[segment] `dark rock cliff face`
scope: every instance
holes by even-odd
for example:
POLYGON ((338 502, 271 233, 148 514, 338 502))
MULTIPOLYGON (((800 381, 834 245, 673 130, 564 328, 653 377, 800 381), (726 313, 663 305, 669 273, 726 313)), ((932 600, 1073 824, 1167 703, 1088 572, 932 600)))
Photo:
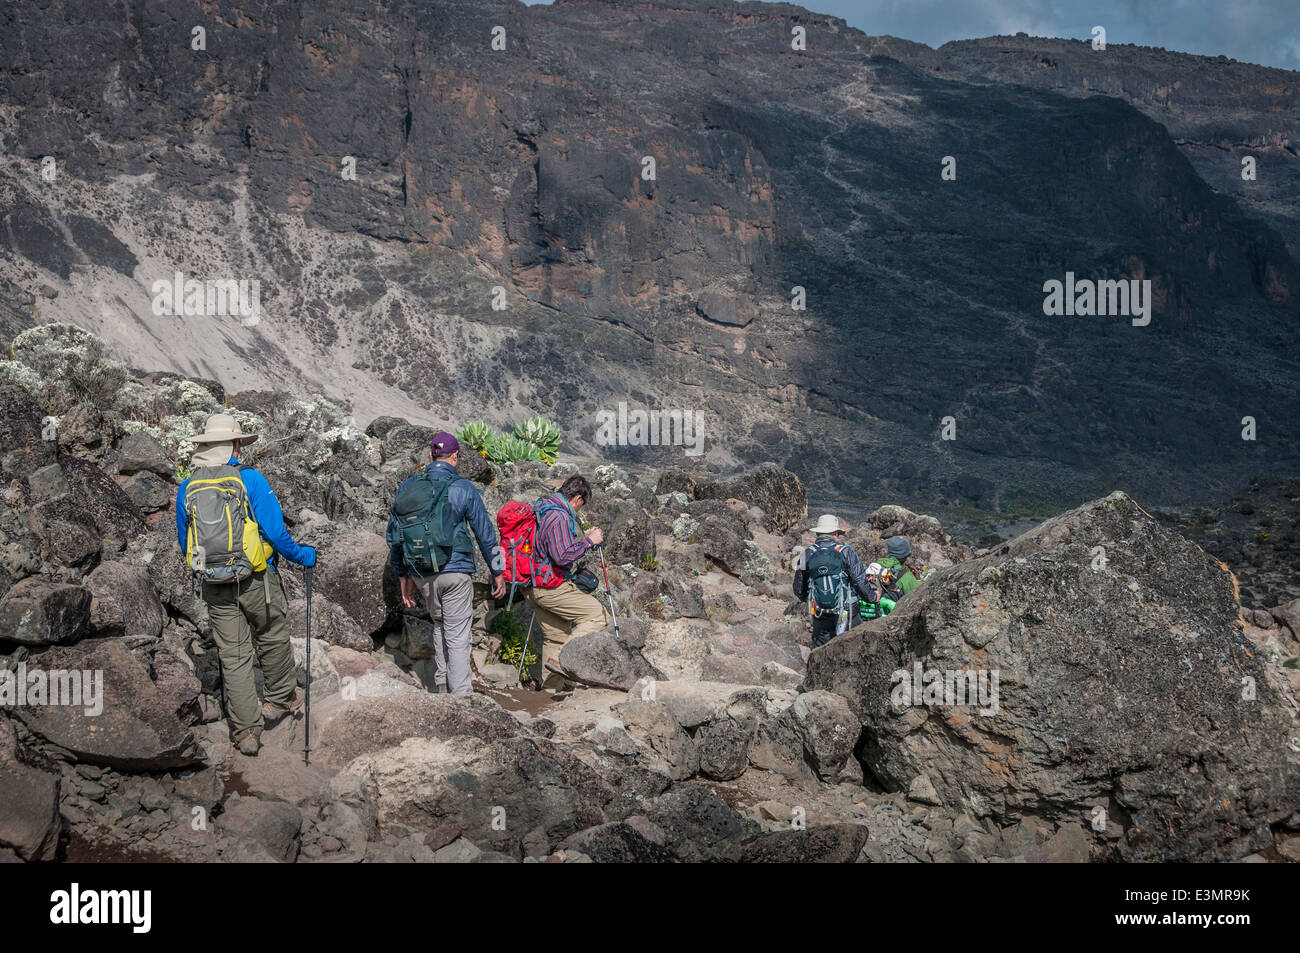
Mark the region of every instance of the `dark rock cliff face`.
MULTIPOLYGON (((1055 86, 989 41, 938 50, 852 31, 842 21, 781 4, 577 2, 535 7, 485 2, 188 3, 58 1, 0 11, 1 276, 35 301, 36 320, 73 320, 94 330, 132 359, 245 389, 310 387, 349 401, 359 417, 392 412, 431 422, 511 415, 523 407, 554 416, 572 436, 566 450, 596 449, 597 412, 619 404, 702 411, 707 462, 779 460, 819 492, 1014 505, 1094 496, 1117 485, 1159 501, 1211 494, 1251 473, 1295 465, 1297 263, 1277 229, 1296 214, 1277 182, 1293 175, 1296 74, 1182 56, 1183 88, 1166 82, 1168 53, 1114 48, 1085 70, 1072 47, 1055 57, 1055 86), (1124 317, 1045 317, 1043 281, 1082 277, 1150 279, 1155 303, 1149 327, 1124 317), (177 272, 200 279, 258 278, 262 321, 155 315, 151 286, 177 272), (1233 142, 1267 146, 1254 198, 1210 179, 1219 127, 1233 142), (1256 417, 1259 440, 1241 440, 1241 417, 1256 417), (42 157, 56 157, 56 181, 40 178, 42 157), (956 158, 957 180, 940 180, 943 157, 956 158), (807 51, 791 50, 792 28, 806 29, 807 51), (940 440, 942 418, 955 418, 956 440, 940 440), (206 50, 191 49, 194 27, 206 29, 206 50), (791 309, 794 287, 805 289, 807 310, 791 309), (493 27, 505 27, 505 50, 492 50, 493 27)), ((679 447, 598 449, 606 456, 680 462, 679 447)))

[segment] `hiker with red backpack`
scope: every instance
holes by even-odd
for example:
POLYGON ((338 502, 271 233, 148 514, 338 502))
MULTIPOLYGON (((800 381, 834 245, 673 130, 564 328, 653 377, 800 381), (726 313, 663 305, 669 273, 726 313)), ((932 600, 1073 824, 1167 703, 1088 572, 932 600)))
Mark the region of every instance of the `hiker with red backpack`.
POLYGON ((207 608, 222 675, 231 739, 242 755, 256 756, 263 730, 302 710, 304 697, 296 688, 296 670, 291 646, 288 602, 276 563, 277 555, 309 569, 316 564, 316 549, 296 543, 285 526, 282 508, 264 475, 238 460, 241 448, 256 442, 258 435, 244 432, 230 414, 210 415, 203 433, 189 439, 197 446, 192 459, 193 474, 178 487, 175 510, 178 541, 193 572, 207 608), (264 676, 265 701, 260 704, 254 679, 254 657, 264 676))
POLYGON ((392 567, 398 577, 402 604, 409 608, 416 606, 416 593, 421 595, 434 626, 435 683, 443 682, 448 693, 472 693, 470 652, 473 609, 474 539, 492 574, 492 597, 501 599, 506 592, 496 531, 476 487, 456 471, 461 446, 454 435, 441 431, 430 440, 430 463, 424 471, 404 481, 396 493, 386 533, 392 567))
POLYGON ((601 630, 611 625, 611 616, 600 602, 577 585, 573 578, 576 564, 590 549, 603 543, 603 533, 598 527, 581 534, 576 513, 590 500, 592 491, 587 480, 578 474, 568 478, 556 493, 530 504, 511 502, 502 508, 497 519, 501 531, 507 578, 514 584, 527 585, 525 597, 542 631, 544 642, 543 660, 547 671, 562 678, 566 675, 559 662, 560 650, 571 637, 601 630))

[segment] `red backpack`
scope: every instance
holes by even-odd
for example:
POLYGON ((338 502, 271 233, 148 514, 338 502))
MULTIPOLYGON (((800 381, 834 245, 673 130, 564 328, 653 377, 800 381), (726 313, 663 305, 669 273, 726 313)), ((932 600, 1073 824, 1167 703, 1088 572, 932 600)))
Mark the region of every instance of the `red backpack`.
POLYGON ((497 516, 497 524, 501 546, 505 559, 504 578, 507 583, 515 583, 543 588, 556 588, 564 582, 564 578, 555 572, 552 566, 535 550, 537 523, 537 512, 531 504, 511 500, 502 507, 497 516))

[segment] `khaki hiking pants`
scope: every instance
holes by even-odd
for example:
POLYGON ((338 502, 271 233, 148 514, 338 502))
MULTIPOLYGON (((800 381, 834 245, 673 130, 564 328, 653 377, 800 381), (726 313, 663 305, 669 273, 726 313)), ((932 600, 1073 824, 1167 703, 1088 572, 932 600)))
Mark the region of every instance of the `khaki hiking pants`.
POLYGON ((434 626, 435 683, 444 683, 448 693, 469 693, 473 692, 470 661, 471 647, 471 631, 474 614, 472 577, 465 573, 440 573, 433 576, 415 578, 416 585, 422 595, 428 612, 434 626))
POLYGON ((296 672, 291 644, 287 600, 279 573, 268 568, 239 583, 205 584, 202 591, 218 652, 227 699, 227 713, 232 739, 236 744, 251 732, 260 732, 263 727, 262 712, 254 681, 254 654, 263 672, 266 700, 286 706, 292 701, 296 687, 296 672))
POLYGON ((579 589, 572 581, 567 581, 555 588, 541 588, 534 586, 527 589, 525 597, 536 617, 544 638, 543 664, 550 659, 558 660, 561 648, 570 638, 601 630, 612 624, 607 608, 595 598, 579 589))

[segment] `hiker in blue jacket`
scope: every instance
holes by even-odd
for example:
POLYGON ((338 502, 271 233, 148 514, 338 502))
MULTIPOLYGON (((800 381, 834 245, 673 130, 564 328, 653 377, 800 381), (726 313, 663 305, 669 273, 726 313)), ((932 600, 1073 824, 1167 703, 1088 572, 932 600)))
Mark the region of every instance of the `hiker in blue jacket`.
MULTIPOLYGON (((265 557, 267 566, 238 581, 202 583, 201 594, 207 606, 227 696, 227 714, 232 740, 243 755, 257 755, 263 729, 302 709, 303 697, 296 689, 296 672, 290 640, 288 602, 276 564, 277 555, 308 568, 316 563, 315 548, 298 544, 287 531, 280 505, 266 478, 252 467, 239 468, 238 451, 256 440, 258 435, 243 432, 232 416, 220 414, 209 417, 203 433, 190 439, 198 447, 191 460, 195 470, 214 467, 235 467, 261 538, 273 551, 265 557), (265 699, 260 705, 254 681, 254 652, 264 675, 265 699)), ((187 552, 189 490, 193 476, 182 483, 175 498, 177 536, 182 552, 187 552)))
POLYGON ((502 558, 496 530, 476 487, 456 471, 460 449, 456 436, 443 431, 431 438, 430 461, 423 473, 405 480, 395 496, 395 501, 411 483, 424 477, 437 481, 452 479, 446 495, 450 524, 457 528, 450 556, 437 571, 423 573, 406 564, 401 545, 401 525, 396 515, 390 514, 386 535, 392 568, 398 578, 403 606, 414 608, 418 591, 434 624, 435 684, 442 682, 450 693, 472 693, 470 659, 475 559, 470 534, 477 540, 480 551, 493 576, 492 597, 501 599, 506 593, 502 558))

